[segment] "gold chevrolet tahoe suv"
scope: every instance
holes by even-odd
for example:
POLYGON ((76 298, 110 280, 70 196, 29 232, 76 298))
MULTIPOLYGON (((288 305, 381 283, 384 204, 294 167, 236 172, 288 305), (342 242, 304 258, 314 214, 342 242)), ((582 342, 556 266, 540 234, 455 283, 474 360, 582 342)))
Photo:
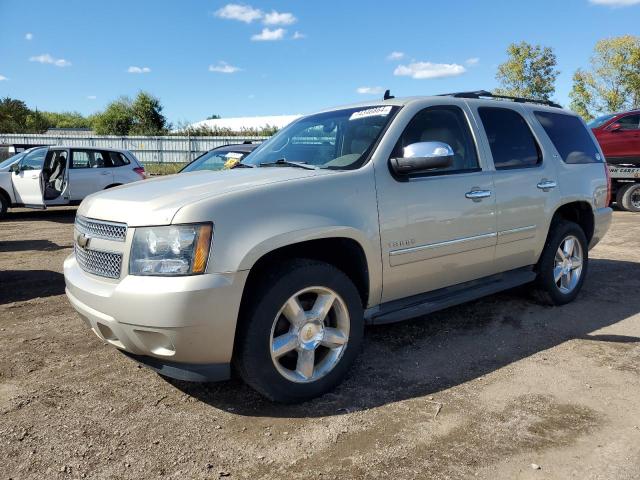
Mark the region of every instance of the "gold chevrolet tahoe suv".
POLYGON ((234 372, 268 398, 282 402, 301 402, 329 391, 342 380, 361 348, 364 326, 404 320, 519 285, 531 284, 549 304, 562 305, 577 297, 588 270, 588 251, 604 237, 611 220, 607 171, 600 148, 580 118, 554 104, 518 98, 497 98, 486 91, 399 99, 386 95, 384 100, 332 109, 298 119, 264 143, 230 171, 184 173, 111 189, 85 198, 78 210, 74 230, 75 252, 64 261, 66 292, 72 305, 96 335, 132 358, 168 377, 196 381, 223 380, 234 372))

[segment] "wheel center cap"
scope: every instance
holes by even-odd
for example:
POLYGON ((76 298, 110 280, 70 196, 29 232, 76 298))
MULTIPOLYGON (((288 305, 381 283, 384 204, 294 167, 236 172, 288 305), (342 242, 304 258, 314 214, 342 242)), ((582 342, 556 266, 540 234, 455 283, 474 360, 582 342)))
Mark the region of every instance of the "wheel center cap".
POLYGON ((306 323, 300 330, 299 337, 301 342, 304 343, 314 342, 314 341, 318 340, 322 333, 322 329, 319 325, 312 323, 306 323))

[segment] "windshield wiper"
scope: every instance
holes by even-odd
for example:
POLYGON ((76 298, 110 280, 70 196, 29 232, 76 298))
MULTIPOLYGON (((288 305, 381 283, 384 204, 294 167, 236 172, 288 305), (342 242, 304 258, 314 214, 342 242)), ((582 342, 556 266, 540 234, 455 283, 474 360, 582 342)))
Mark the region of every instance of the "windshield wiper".
POLYGON ((314 170, 318 168, 314 166, 309 165, 304 162, 299 162, 289 161, 284 158, 282 158, 272 162, 267 162, 259 163, 260 167, 283 166, 287 166, 301 168, 309 170, 314 170))
POLYGON ((255 168, 255 165, 245 164, 244 164, 240 162, 237 163, 231 167, 231 169, 238 168, 255 168))

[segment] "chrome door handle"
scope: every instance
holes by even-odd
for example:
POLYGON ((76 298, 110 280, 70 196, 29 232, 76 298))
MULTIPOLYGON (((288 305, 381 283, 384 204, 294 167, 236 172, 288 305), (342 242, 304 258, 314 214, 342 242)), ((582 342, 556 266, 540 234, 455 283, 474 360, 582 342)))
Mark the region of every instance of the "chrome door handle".
POLYGON ((464 194, 467 199, 471 199, 474 201, 480 201, 481 199, 490 197, 492 192, 489 190, 475 190, 475 189, 464 194))
POLYGON ((555 188, 558 184, 554 181, 546 180, 542 180, 537 184, 537 188, 542 190, 544 191, 548 191, 551 189, 555 188))

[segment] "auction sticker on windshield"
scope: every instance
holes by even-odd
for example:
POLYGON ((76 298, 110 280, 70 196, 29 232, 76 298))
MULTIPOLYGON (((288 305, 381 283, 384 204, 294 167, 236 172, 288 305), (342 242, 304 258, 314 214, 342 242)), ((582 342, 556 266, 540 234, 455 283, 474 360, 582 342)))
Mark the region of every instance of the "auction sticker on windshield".
POLYGON ((392 109, 392 106, 384 106, 382 107, 377 107, 359 111, 352 114, 349 119, 351 121, 369 117, 378 116, 388 116, 392 109))

